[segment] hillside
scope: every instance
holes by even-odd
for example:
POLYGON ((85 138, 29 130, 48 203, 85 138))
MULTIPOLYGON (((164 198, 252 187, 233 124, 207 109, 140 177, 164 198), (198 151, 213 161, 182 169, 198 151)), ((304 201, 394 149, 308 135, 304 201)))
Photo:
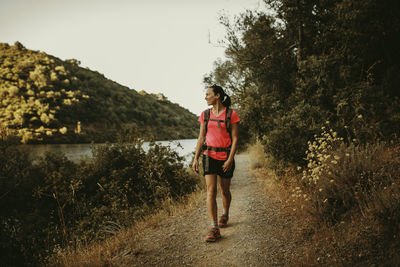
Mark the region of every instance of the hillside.
POLYGON ((161 94, 148 94, 144 91, 138 92, 108 79, 102 73, 78 66, 80 62, 75 59, 63 60, 40 51, 27 50, 21 43, 17 42, 11 46, 6 43, 0 43, 0 126, 13 132, 20 137, 23 143, 71 143, 115 141, 120 134, 149 139, 153 138, 157 140, 192 138, 196 137, 197 127, 196 116, 186 109, 171 102, 161 94))

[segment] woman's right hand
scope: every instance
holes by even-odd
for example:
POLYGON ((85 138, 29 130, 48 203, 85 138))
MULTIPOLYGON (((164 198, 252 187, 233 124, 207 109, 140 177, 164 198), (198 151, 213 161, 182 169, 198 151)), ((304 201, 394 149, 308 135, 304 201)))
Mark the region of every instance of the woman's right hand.
POLYGON ((199 171, 199 167, 198 169, 199 164, 197 159, 194 159, 192 166, 193 172, 194 170, 197 174, 199 171))

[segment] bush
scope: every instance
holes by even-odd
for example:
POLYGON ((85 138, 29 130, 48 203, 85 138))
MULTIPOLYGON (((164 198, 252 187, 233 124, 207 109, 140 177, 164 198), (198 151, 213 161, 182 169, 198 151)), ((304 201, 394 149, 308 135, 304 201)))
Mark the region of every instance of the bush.
MULTIPOLYGON (((322 132, 314 136, 313 140, 309 141, 306 155, 307 167, 287 168, 285 174, 276 179, 283 190, 282 195, 290 205, 290 212, 294 212, 299 219, 296 231, 302 232, 302 236, 304 243, 304 258, 297 259, 299 264, 313 265, 371 265, 375 264, 392 265, 398 262, 398 252, 400 245, 398 238, 400 231, 400 182, 399 178, 400 168, 400 145, 399 140, 369 142, 364 145, 359 142, 359 138, 343 138, 328 125, 322 127, 322 132)), ((354 129, 346 128, 351 137, 354 133, 354 129)))
POLYGON ((122 227, 127 227, 140 217, 156 210, 160 203, 170 198, 177 199, 194 191, 199 180, 183 167, 183 158, 170 148, 151 143, 147 152, 143 148, 143 142, 138 140, 125 144, 107 144, 93 150, 94 157, 92 161, 75 164, 62 155, 48 153, 34 164, 29 160, 29 156, 3 140, 0 144, 0 189, 1 204, 0 221, 1 226, 0 248, 3 252, 0 260, 7 265, 37 265, 45 262, 50 255, 66 245, 73 246, 82 242, 87 243, 112 235, 122 227))
POLYGON ((308 167, 303 171, 302 184, 304 190, 303 195, 305 199, 311 202, 314 214, 324 221, 335 222, 341 219, 342 215, 351 210, 363 214, 368 213, 371 209, 383 211, 388 209, 387 195, 395 203, 400 200, 400 195, 396 193, 400 187, 398 183, 398 173, 400 173, 400 146, 384 142, 362 145, 358 144, 355 138, 349 145, 345 144, 343 138, 338 137, 336 132, 323 127, 323 133, 313 142, 308 142, 309 147, 307 153, 308 167))

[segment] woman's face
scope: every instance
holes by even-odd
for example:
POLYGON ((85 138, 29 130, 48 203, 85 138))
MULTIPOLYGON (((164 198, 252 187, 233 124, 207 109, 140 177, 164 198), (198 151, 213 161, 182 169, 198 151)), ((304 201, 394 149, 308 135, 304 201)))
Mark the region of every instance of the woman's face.
POLYGON ((206 100, 208 106, 213 105, 215 105, 217 102, 219 98, 219 94, 215 95, 214 92, 212 88, 208 88, 206 92, 205 100, 206 100))

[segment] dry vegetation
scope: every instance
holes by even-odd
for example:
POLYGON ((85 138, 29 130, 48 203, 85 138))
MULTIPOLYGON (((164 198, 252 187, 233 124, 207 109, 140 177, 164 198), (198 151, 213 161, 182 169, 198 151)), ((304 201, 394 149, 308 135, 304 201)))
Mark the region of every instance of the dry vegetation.
POLYGON ((199 185, 199 189, 187 196, 176 201, 169 199, 164 202, 160 207, 157 213, 143 217, 140 221, 135 222, 131 227, 115 232, 115 235, 103 241, 88 245, 81 244, 79 247, 74 248, 70 247, 64 250, 60 250, 58 254, 51 258, 50 265, 55 266, 75 267, 82 266, 110 266, 121 257, 128 255, 134 255, 142 251, 142 244, 136 241, 144 235, 149 229, 157 227, 159 222, 168 217, 180 215, 194 206, 199 206, 198 201, 203 201, 204 197, 205 191, 200 189, 205 187, 199 185))
POLYGON ((358 145, 355 141, 345 146, 342 139, 337 137, 333 130, 325 128, 320 136, 316 136, 316 141, 310 144, 307 153, 308 166, 303 170, 293 167, 288 167, 283 175, 276 175, 268 166, 269 162, 264 153, 262 145, 258 143, 250 148, 250 154, 253 159, 256 174, 263 179, 267 193, 273 195, 281 200, 282 206, 297 222, 293 230, 303 253, 299 253, 297 261, 299 265, 313 266, 324 265, 394 265, 400 260, 398 251, 400 247, 399 237, 400 231, 400 185, 399 181, 400 165, 400 145, 396 143, 377 143, 364 146, 358 145))
MULTIPOLYGON (((127 229, 146 215, 153 214, 163 207, 168 211, 173 209, 169 202, 180 200, 197 189, 201 181, 195 174, 184 167, 184 158, 170 148, 153 143, 144 151, 142 140, 134 140, 130 143, 107 144, 93 149, 94 159, 76 164, 60 154, 49 153, 33 162, 29 155, 14 145, 18 141, 7 135, 7 131, 0 128, 0 246, 1 250, 0 261, 6 266, 36 266, 47 263, 54 255, 68 251, 86 251, 85 247, 99 243, 104 244, 112 243, 112 237, 123 229, 127 229)), ((108 257, 108 248, 98 251, 108 257)), ((110 244, 118 250, 118 246, 110 244)))

